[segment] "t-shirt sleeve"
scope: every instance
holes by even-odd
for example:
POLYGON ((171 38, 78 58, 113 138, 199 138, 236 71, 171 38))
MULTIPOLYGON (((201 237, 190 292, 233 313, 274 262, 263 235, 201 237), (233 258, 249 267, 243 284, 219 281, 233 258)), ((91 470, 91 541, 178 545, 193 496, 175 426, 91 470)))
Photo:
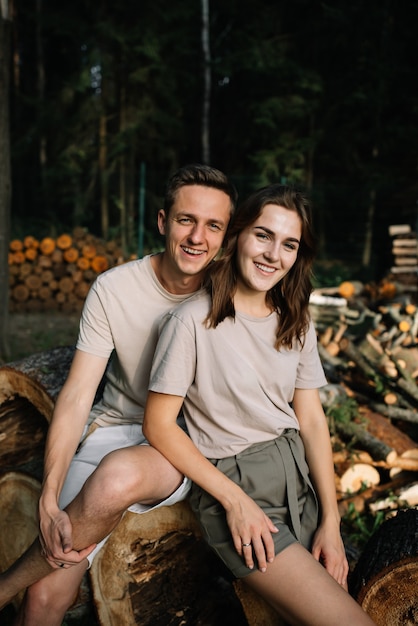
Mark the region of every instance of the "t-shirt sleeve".
POLYGON ((114 344, 103 298, 103 291, 97 278, 90 289, 85 301, 80 321, 80 327, 79 334, 76 346, 79 350, 101 357, 108 358, 111 354, 114 348, 114 344))
POLYGON ((327 382, 318 351, 316 332, 312 321, 305 336, 305 341, 300 354, 300 358, 296 376, 295 388, 306 389, 318 388, 327 384, 327 382))
POLYGON ((194 381, 196 369, 196 343, 192 325, 186 325, 185 321, 179 318, 175 313, 171 312, 165 316, 162 322, 159 339, 154 356, 150 377, 149 390, 160 393, 185 397, 189 388, 194 381))

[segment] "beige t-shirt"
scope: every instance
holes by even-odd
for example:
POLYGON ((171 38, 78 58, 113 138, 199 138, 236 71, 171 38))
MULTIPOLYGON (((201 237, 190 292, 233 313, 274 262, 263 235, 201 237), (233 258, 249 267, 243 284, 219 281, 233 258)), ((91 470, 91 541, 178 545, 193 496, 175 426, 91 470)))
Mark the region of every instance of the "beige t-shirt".
POLYGON ((77 349, 101 357, 112 357, 106 376, 106 382, 102 399, 93 408, 88 422, 96 421, 100 425, 142 423, 152 359, 158 337, 158 327, 161 316, 191 295, 172 295, 162 287, 157 278, 151 265, 149 255, 140 260, 135 260, 114 268, 100 275, 93 284, 86 299, 81 318, 77 349))
POLYGON ((252 444, 277 438, 285 428, 299 428, 299 424, 291 405, 295 388, 308 389, 317 388, 327 383, 317 349, 317 338, 312 322, 306 335, 303 349, 297 341, 291 350, 283 348, 278 352, 274 347, 278 316, 274 313, 265 318, 254 318, 237 312, 235 320, 227 318, 214 329, 207 329, 203 323, 209 309, 209 298, 206 293, 200 292, 165 317, 151 372, 150 389, 156 392, 185 397, 183 409, 190 436, 200 451, 208 458, 222 458, 237 454, 252 444))

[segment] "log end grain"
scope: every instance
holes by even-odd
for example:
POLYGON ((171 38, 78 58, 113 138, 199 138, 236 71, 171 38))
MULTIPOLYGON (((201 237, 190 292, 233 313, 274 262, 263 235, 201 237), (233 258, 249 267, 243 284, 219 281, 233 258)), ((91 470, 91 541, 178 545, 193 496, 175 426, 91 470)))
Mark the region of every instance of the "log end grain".
MULTIPOLYGON (((37 505, 40 493, 40 483, 34 478, 26 473, 10 471, 0 474, 0 570, 4 571, 28 548, 38 533, 37 516, 37 505)), ((13 599, 13 605, 17 608, 23 599, 24 590, 13 599)))
POLYGON ((416 584, 418 573, 418 557, 408 560, 404 560, 397 564, 389 566, 367 585, 359 598, 359 603, 375 622, 379 626, 406 626, 418 623, 418 598, 416 584))
POLYGON ((416 590, 416 582, 418 574, 418 511, 414 508, 399 511, 395 516, 386 520, 372 536, 366 545, 349 580, 349 587, 351 595, 358 601, 374 620, 378 626, 404 626, 417 623, 418 617, 418 596, 416 590))

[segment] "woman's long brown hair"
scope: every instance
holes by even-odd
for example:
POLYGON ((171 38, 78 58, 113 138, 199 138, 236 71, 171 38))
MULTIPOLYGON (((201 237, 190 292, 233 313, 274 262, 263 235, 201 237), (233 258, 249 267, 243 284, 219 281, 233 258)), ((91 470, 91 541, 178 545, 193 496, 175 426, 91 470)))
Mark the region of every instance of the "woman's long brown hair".
POLYGON ((239 207, 232 219, 228 228, 221 257, 211 267, 207 274, 205 286, 211 297, 211 309, 206 320, 208 327, 214 328, 227 317, 235 318, 235 310, 233 300, 237 285, 237 271, 236 256, 238 235, 258 219, 264 207, 269 204, 280 206, 297 213, 301 221, 302 233, 296 261, 287 275, 266 294, 267 301, 278 314, 278 326, 275 346, 277 350, 282 346, 291 348, 295 339, 302 343, 309 323, 309 299, 312 289, 312 267, 315 254, 315 240, 312 228, 311 209, 307 198, 299 191, 285 185, 273 184, 256 191, 239 207))

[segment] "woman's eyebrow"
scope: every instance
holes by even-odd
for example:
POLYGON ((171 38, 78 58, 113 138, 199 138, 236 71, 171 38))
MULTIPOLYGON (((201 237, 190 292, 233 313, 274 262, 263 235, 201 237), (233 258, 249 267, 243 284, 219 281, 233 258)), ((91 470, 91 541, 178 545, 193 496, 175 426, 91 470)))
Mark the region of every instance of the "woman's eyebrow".
MULTIPOLYGON (((262 230, 266 233, 273 236, 275 235, 275 232, 266 227, 262 226, 257 226, 253 227, 257 230, 258 229, 262 230)), ((290 237, 286 237, 286 240, 289 241, 294 242, 299 244, 300 242, 301 241, 297 238, 289 236, 290 237)))

